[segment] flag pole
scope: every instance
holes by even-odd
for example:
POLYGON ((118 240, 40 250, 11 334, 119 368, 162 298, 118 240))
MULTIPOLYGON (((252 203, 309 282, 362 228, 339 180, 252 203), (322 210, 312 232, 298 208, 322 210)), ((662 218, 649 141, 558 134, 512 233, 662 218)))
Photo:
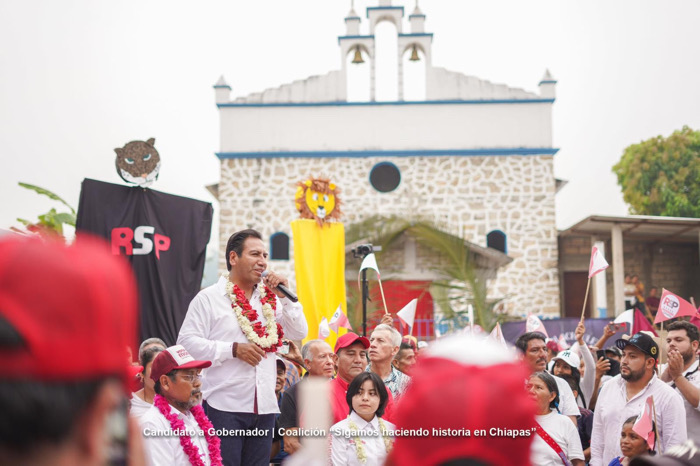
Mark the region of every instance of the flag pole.
POLYGON ((379 275, 379 273, 377 277, 379 285, 382 299, 385 312, 385 315, 389 314, 389 312, 387 308, 386 302, 383 290, 381 279, 379 275))
POLYGON ((651 396, 653 412, 654 414, 654 429, 658 450, 659 455, 663 454, 663 453, 661 445, 661 439, 659 435, 658 429, 658 425, 656 417, 656 409, 654 400, 653 395, 649 395, 651 396))
POLYGON ((591 281, 591 277, 589 277, 587 283, 586 291, 585 293, 584 302, 582 310, 581 317, 580 321, 583 322, 584 320, 585 312, 590 285, 591 281))

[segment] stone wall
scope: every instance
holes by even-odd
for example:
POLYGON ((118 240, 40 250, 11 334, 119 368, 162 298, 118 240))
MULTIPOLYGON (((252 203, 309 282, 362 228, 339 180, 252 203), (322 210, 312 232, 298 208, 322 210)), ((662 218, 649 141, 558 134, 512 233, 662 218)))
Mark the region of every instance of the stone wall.
MULTIPOLYGON (((470 157, 446 156, 410 157, 224 159, 221 163, 221 179, 219 184, 221 220, 221 251, 231 232, 252 226, 260 230, 266 239, 274 232, 281 231, 291 236, 290 222, 298 217, 293 200, 297 181, 302 181, 311 175, 330 177, 340 188, 345 225, 357 222, 373 215, 396 215, 428 218, 448 231, 476 244, 485 246, 487 232, 501 229, 507 236, 507 253, 514 261, 500 269, 497 278, 490 283, 490 297, 505 297, 505 309, 512 314, 539 313, 559 315, 559 280, 557 266, 557 234, 555 223, 553 161, 551 156, 504 156, 470 157), (379 162, 392 162, 401 171, 401 185, 390 193, 378 193, 369 182, 370 169, 379 162)), ((270 267, 293 276, 293 261, 273 261, 270 267)), ((219 269, 226 267, 222 259, 219 269)), ((293 258, 293 244, 289 251, 293 258)))
MULTIPOLYGON (((661 288, 666 288, 686 298, 693 296, 699 301, 700 293, 700 269, 698 257, 698 245, 656 241, 652 242, 635 240, 625 236, 623 240, 624 274, 638 275, 647 293, 653 285, 659 288, 658 297, 661 293, 661 288)), ((568 236, 560 238, 559 244, 560 252, 559 266, 561 271, 588 271, 591 251, 591 239, 587 236, 568 236)), ((608 315, 612 315, 616 312, 613 308, 614 300, 612 250, 611 241, 608 237, 605 241, 606 258, 610 265, 606 272, 606 295, 608 315)))

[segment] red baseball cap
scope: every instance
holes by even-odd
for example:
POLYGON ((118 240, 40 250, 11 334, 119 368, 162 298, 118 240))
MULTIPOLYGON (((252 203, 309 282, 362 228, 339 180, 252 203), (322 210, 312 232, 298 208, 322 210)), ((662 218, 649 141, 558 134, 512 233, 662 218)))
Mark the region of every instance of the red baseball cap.
POLYGON ((126 381, 129 376, 126 348, 136 346, 138 304, 136 286, 129 264, 118 256, 112 255, 106 243, 94 237, 80 237, 71 247, 55 240, 46 241, 23 237, 4 238, 0 240, 0 328, 8 336, 0 347, 0 358, 3 362, 2 376, 13 380, 66 381, 90 380, 115 375, 126 381))
POLYGON ((492 466, 511 465, 530 466, 530 445, 534 434, 531 429, 535 426, 535 406, 524 388, 528 372, 522 362, 516 360, 508 349, 488 339, 460 336, 440 339, 429 348, 416 365, 412 373, 412 381, 394 411, 394 421, 398 428, 413 430, 423 429, 429 433, 425 436, 397 436, 387 464, 405 464, 438 465, 451 460, 462 459, 478 460, 492 466), (487 435, 475 436, 475 430, 483 430, 487 435), (468 429, 472 436, 459 434, 468 429))
POLYGON ((361 337, 353 332, 348 332, 337 339, 334 351, 336 354, 340 349, 348 347, 358 341, 362 343, 366 350, 369 348, 370 344, 369 340, 365 337, 361 337))
POLYGON ((208 368, 213 364, 209 361, 195 360, 182 345, 175 345, 159 353, 154 360, 151 367, 151 377, 153 381, 158 381, 160 377, 176 369, 185 369, 208 368))

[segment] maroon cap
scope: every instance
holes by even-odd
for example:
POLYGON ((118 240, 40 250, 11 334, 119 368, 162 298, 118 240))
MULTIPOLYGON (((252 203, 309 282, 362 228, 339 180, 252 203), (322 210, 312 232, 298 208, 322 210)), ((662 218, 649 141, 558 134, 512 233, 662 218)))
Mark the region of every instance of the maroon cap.
POLYGON ((151 377, 153 381, 158 381, 161 376, 177 369, 187 369, 208 368, 213 364, 209 361, 195 360, 182 345, 175 345, 159 353, 154 360, 151 367, 151 377))
POLYGON ((366 350, 370 345, 369 340, 365 337, 361 337, 353 332, 348 332, 337 339, 334 351, 337 353, 340 349, 348 347, 358 341, 362 343, 366 350))
POLYGON ((472 459, 493 466, 530 466, 531 429, 535 426, 535 407, 524 387, 528 372, 522 363, 516 360, 508 349, 488 339, 457 336, 438 340, 420 359, 413 370, 411 383, 402 397, 393 418, 397 428, 417 431, 422 428, 430 434, 425 436, 398 436, 390 454, 391 464, 418 464, 426 466, 436 466, 455 459, 472 459), (473 436, 474 430, 486 430, 487 436, 473 436), (518 436, 512 437, 510 432, 517 432, 518 436), (433 432, 446 432, 435 436, 433 432), (465 430, 473 435, 468 437, 465 430))
POLYGON ((121 257, 112 255, 106 243, 91 237, 82 236, 71 247, 55 240, 43 241, 35 238, 17 237, 0 239, 0 326, 7 337, 0 348, 0 358, 3 362, 2 373, 4 378, 64 382, 95 379, 107 376, 120 376, 125 382, 129 377, 126 346, 136 347, 137 321, 137 297, 136 286, 128 263, 121 257))
POLYGON ((551 340, 546 343, 546 347, 556 353, 560 351, 560 348, 557 342, 553 340, 551 340))

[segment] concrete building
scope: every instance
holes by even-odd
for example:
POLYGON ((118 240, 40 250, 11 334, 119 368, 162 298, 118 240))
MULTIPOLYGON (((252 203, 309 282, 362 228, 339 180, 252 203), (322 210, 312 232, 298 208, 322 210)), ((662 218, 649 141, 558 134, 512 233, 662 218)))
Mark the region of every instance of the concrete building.
MULTIPOLYGON (((291 234, 289 222, 298 217, 293 200, 295 184, 311 175, 329 177, 340 187, 346 226, 374 215, 417 216, 430 219, 452 234, 484 249, 498 250, 510 259, 494 261, 498 269, 489 280, 489 296, 503 298, 503 310, 515 314, 533 313, 558 316, 560 311, 559 258, 554 201, 556 185, 553 173, 552 120, 556 83, 548 71, 532 92, 495 83, 432 65, 432 33, 425 31, 426 15, 416 7, 410 15, 389 0, 379 0, 376 6, 368 7, 362 17, 352 10, 345 19, 345 31, 338 39, 341 69, 249 95, 236 97, 223 77, 213 86, 220 115, 220 146, 221 176, 218 188, 221 251, 231 231, 249 227, 259 228, 266 238, 276 238, 279 252, 291 234), (377 101, 375 89, 376 52, 375 27, 386 20, 396 27, 398 49, 397 100, 377 101), (424 62, 425 100, 404 100, 405 66, 413 57, 424 62), (368 101, 348 101, 348 74, 351 66, 369 67, 368 101)), ((426 279, 426 274, 413 262, 397 273, 405 281, 426 279)), ((273 267, 293 277, 293 260, 273 260, 273 267)))

